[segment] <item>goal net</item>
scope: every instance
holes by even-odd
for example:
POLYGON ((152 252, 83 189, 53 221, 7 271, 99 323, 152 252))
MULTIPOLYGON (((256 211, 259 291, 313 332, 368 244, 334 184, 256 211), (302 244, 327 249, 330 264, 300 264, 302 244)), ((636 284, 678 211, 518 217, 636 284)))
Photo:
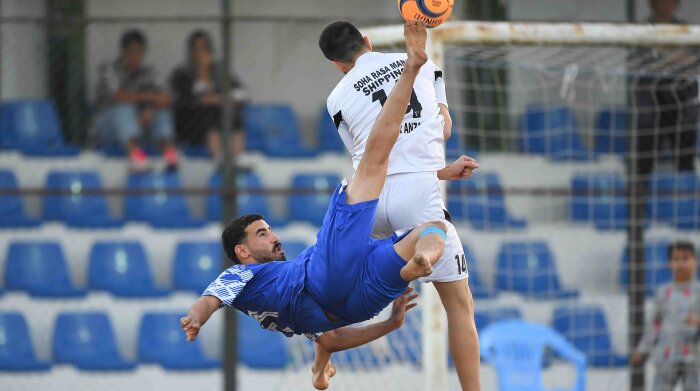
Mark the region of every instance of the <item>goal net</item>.
MULTIPOLYGON (((476 157, 481 166, 472 179, 446 185, 447 204, 469 255, 470 286, 474 294, 477 327, 480 331, 497 320, 518 318, 552 327, 586 356, 588 389, 602 390, 643 389, 643 381, 650 385, 655 369, 653 362, 666 340, 649 347, 651 356, 645 365, 631 368, 628 361, 650 317, 654 293, 672 281, 667 253, 670 242, 687 241, 700 246, 700 182, 694 168, 698 152, 698 91, 700 27, 675 25, 541 24, 452 22, 429 32, 430 57, 444 70, 450 109, 455 127, 446 145, 448 161, 464 153, 476 157)), ((438 325, 441 321, 439 302, 430 301, 431 287, 423 286, 421 296, 430 303, 418 307, 402 329, 374 343, 333 357, 338 370, 336 389, 458 389, 454 368, 426 357, 446 354, 444 324, 436 330, 430 328, 434 306, 438 325)), ((542 374, 546 386, 569 386, 575 383, 576 371, 562 356, 548 354, 542 374)), ((387 26, 363 30, 379 50, 400 50, 403 39, 402 26, 387 26)), ((303 340, 296 345, 295 365, 288 374, 309 381, 312 347, 303 340)), ((482 389, 492 389, 515 374, 502 374, 486 362, 482 369, 482 389)), ((697 303, 683 301, 682 310, 665 321, 679 323, 697 303)), ((670 355, 685 354, 672 346, 670 355)))

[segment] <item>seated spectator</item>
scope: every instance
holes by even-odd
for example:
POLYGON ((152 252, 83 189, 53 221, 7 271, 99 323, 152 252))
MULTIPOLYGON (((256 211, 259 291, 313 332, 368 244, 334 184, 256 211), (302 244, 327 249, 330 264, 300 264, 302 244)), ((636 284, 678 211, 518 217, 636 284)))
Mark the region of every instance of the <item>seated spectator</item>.
MULTIPOLYGON (((223 148, 220 134, 221 124, 221 112, 223 85, 223 76, 226 71, 219 63, 214 61, 212 41, 208 33, 202 30, 197 30, 190 35, 187 41, 187 57, 185 63, 174 70, 170 78, 170 83, 175 96, 174 108, 177 138, 178 142, 193 145, 207 145, 215 160, 220 164, 223 148)), ((238 78, 231 76, 231 99, 232 117, 231 128, 233 135, 230 148, 233 154, 242 152, 244 139, 242 115, 247 93, 238 78)))
POLYGON ((172 115, 168 109, 171 103, 171 96, 157 85, 154 68, 143 63, 147 40, 139 30, 130 30, 122 35, 120 44, 121 54, 117 60, 100 64, 97 88, 97 95, 98 114, 95 123, 98 141, 102 144, 118 144, 124 147, 128 154, 132 169, 142 171, 149 168, 148 158, 140 144, 144 142, 157 142, 163 150, 163 155, 169 171, 177 168, 178 155, 173 142, 173 124, 172 115))

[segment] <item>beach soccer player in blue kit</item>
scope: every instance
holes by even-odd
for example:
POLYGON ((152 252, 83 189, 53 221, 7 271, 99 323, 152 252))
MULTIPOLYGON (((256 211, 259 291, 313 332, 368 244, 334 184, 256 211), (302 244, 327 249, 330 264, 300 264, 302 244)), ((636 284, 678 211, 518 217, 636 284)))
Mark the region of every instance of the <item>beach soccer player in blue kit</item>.
MULTIPOLYGON (((285 261, 284 249, 279 239, 260 215, 244 215, 229 222, 223 231, 222 240, 225 252, 234 264, 220 275, 191 307, 180 323, 189 341, 195 339, 200 329, 215 311, 225 305, 232 306, 257 320, 263 328, 281 332, 288 336, 303 333, 330 352, 350 348, 372 341, 372 335, 361 336, 341 331, 344 326, 368 320, 397 299, 407 304, 412 298, 406 296, 409 282, 432 273, 433 266, 443 253, 447 228, 442 221, 427 222, 400 236, 394 235, 388 239, 377 240, 370 237, 379 196, 386 180, 390 153, 397 140, 416 77, 421 67, 428 59, 425 51, 426 31, 422 22, 412 21, 405 23, 404 30, 408 57, 402 73, 386 101, 368 139, 364 156, 348 186, 339 185, 333 194, 315 244, 304 251, 294 260, 285 261)), ((376 334, 375 339, 387 332, 376 334)))

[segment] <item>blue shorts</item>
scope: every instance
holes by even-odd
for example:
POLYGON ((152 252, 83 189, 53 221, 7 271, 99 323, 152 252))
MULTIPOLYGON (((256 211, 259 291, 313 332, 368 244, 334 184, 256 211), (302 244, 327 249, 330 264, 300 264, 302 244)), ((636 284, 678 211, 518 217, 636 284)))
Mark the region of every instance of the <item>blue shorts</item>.
POLYGON ((393 246, 400 238, 395 235, 385 240, 377 240, 370 237, 378 200, 373 200, 352 204, 346 204, 346 193, 340 184, 333 194, 321 228, 318 233, 314 251, 306 266, 306 287, 309 294, 324 310, 347 321, 354 323, 366 320, 376 315, 404 292, 409 284, 400 277, 400 269, 407 264, 396 252, 393 246))

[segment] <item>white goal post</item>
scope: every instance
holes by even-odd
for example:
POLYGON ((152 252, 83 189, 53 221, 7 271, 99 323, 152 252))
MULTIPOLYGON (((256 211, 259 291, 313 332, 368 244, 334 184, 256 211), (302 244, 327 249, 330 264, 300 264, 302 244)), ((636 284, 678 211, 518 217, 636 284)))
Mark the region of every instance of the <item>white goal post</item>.
MULTIPOLYGON (((474 44, 480 45, 559 46, 613 46, 617 47, 640 46, 681 46, 700 45, 700 26, 691 25, 614 24, 610 23, 552 23, 451 21, 429 31, 427 48, 429 56, 440 68, 445 69, 445 44, 469 45, 474 44)), ((423 289, 421 293, 422 319, 423 390, 447 390, 447 369, 446 323, 438 296, 434 289, 423 289)), ((403 25, 364 28, 360 32, 369 37, 373 47, 380 48, 403 47, 403 25)))

